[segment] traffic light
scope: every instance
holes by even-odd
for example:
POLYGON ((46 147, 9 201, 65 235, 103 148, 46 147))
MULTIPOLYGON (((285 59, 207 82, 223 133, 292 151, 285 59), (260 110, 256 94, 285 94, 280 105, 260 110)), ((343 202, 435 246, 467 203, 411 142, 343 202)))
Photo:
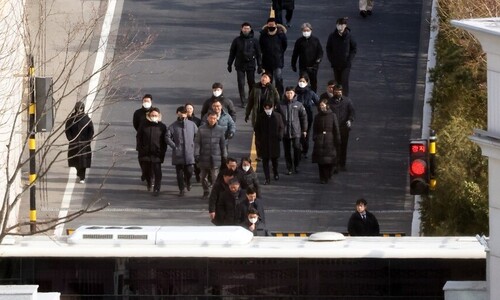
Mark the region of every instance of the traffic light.
POLYGON ((410 190, 410 195, 418 195, 427 194, 429 190, 430 173, 430 169, 428 147, 428 141, 424 139, 418 139, 416 140, 410 140, 409 149, 410 153, 409 160, 410 190))

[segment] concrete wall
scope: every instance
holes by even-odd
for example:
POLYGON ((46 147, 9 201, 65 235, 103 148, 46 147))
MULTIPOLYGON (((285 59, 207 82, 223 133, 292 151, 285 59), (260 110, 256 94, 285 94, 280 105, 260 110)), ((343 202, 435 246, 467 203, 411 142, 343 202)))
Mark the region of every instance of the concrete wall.
MULTIPOLYGON (((23 76, 27 74, 27 70, 25 62, 26 57, 23 39, 25 35, 23 18, 24 14, 24 6, 25 0, 0 0, 0 111, 0 203, 7 201, 12 202, 15 196, 19 194, 21 190, 21 172, 16 172, 17 162, 21 154, 23 148, 23 144, 22 140, 26 129, 23 129, 23 121, 27 117, 26 102, 23 98, 23 76), (7 180, 11 180, 10 185, 7 180)), ((10 224, 17 222, 17 208, 10 213, 10 224)), ((5 218, 4 214, 0 218, 5 218)))

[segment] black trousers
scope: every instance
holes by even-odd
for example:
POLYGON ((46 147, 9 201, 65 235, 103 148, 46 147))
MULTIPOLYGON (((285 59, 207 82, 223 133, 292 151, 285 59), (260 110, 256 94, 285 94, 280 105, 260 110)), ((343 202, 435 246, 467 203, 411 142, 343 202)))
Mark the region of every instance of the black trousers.
POLYGON ((79 168, 75 169, 77 170, 77 175, 80 179, 81 180, 85 180, 86 176, 86 168, 79 168))
POLYGON ((347 149, 349 137, 350 128, 346 126, 340 126, 340 137, 341 139, 340 152, 337 156, 338 165, 341 167, 345 167, 346 163, 347 149))
POLYGON ((269 165, 269 161, 271 161, 273 170, 273 175, 278 175, 278 158, 262 158, 263 172, 264 170, 265 179, 268 180, 270 179, 270 172, 269 165))
POLYGON ((248 92, 252 88, 255 83, 255 69, 250 69, 252 70, 236 70, 237 74, 238 89, 240 97, 241 104, 246 104, 245 85, 245 75, 248 87, 248 92))
POLYGON ((146 181, 149 187, 151 185, 154 177, 154 191, 160 191, 162 175, 161 164, 160 162, 145 162, 145 167, 146 181))
POLYGON ((302 152, 305 156, 308 152, 310 143, 310 139, 309 135, 313 123, 314 115, 311 109, 307 109, 306 108, 308 125, 307 134, 305 138, 302 134, 301 139, 302 152))
POLYGON ((191 180, 194 168, 193 165, 175 165, 176 169, 176 171, 177 183, 180 191, 184 190, 185 187, 191 185, 191 180))
POLYGON ((332 173, 334 164, 318 164, 320 181, 323 181, 327 182, 332 177, 332 173))
POLYGON ((313 67, 308 67, 304 68, 300 68, 300 74, 306 73, 309 76, 310 80, 311 88, 316 94, 317 90, 317 75, 318 69, 313 67))
POLYGON ((283 138, 283 144, 284 148, 285 158, 287 169, 289 171, 295 170, 299 165, 301 157, 301 147, 300 138, 283 138), (293 150, 293 160, 292 157, 292 148, 293 150))
POLYGON ((346 96, 349 96, 349 85, 350 67, 346 67, 348 68, 333 68, 334 76, 334 78, 336 82, 341 84, 342 86, 342 94, 346 96))

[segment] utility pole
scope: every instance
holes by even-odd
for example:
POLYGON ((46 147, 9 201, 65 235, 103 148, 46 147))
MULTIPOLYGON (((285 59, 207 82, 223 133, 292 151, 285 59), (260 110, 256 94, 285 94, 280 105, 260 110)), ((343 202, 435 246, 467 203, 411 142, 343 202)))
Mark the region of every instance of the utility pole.
POLYGON ((30 191, 30 232, 35 234, 36 230, 36 222, 37 218, 36 213, 36 187, 35 183, 37 178, 36 171, 36 139, 35 141, 36 133, 36 122, 35 115, 36 111, 35 92, 35 79, 34 75, 35 71, 34 64, 34 59, 32 55, 30 55, 29 78, 29 124, 28 128, 29 140, 30 171, 29 177, 30 191))

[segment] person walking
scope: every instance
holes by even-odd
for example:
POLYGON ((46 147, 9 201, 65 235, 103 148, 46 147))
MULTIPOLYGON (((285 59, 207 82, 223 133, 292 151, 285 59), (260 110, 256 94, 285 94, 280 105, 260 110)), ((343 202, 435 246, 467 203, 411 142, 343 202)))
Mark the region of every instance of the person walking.
POLYGON ((333 97, 333 90, 336 83, 335 80, 332 79, 327 82, 327 86, 325 92, 320 95, 319 98, 320 100, 325 99, 329 99, 333 97))
POLYGON ((221 196, 219 204, 216 209, 216 217, 219 221, 219 225, 238 225, 236 211, 237 204, 246 199, 245 190, 241 189, 239 181, 234 177, 229 183, 229 189, 224 191, 221 196))
POLYGON ((247 188, 245 192, 246 196, 243 200, 238 203, 236 208, 237 210, 237 222, 240 223, 245 221, 249 210, 251 209, 255 209, 258 211, 261 221, 265 223, 265 212, 263 202, 261 198, 257 196, 257 192, 252 188, 247 188))
POLYGON ((300 140, 302 136, 307 138, 307 114, 303 104, 297 101, 295 93, 295 89, 292 85, 285 89, 285 99, 281 102, 277 108, 277 111, 282 115, 284 127, 283 144, 287 169, 287 175, 292 175, 292 170, 296 173, 300 172, 298 168, 301 158, 301 145, 300 140), (292 148, 293 150, 293 159, 292 156, 292 148))
POLYGON ((251 207, 248 211, 247 216, 245 221, 240 224, 242 227, 252 232, 254 236, 269 236, 269 233, 264 222, 262 220, 259 215, 259 213, 256 209, 252 208, 251 207))
POLYGON ((252 188, 256 193, 257 197, 261 197, 260 189, 260 185, 257 173, 256 173, 251 164, 252 162, 250 158, 246 157, 242 158, 240 164, 238 168, 238 174, 241 174, 241 182, 242 188, 252 188))
POLYGON ((195 123, 187 119, 187 111, 185 106, 181 106, 176 109, 177 120, 170 125, 167 129, 167 143, 172 149, 172 165, 175 165, 177 182, 179 190, 179 196, 184 196, 186 188, 189 192, 191 189, 191 180, 193 172, 193 167, 195 163, 194 152, 194 143, 198 128, 195 123))
MULTIPOLYGON (((133 126, 136 132, 136 134, 141 124, 145 121, 150 110, 152 106, 152 102, 153 98, 151 94, 145 94, 142 99, 142 106, 134 112, 133 117, 133 126)), ((139 161, 139 163, 141 170, 141 181, 145 181, 146 176, 144 172, 146 168, 146 167, 143 162, 139 161)), ((136 144, 136 151, 138 151, 138 147, 136 144)))
POLYGON ((92 155, 91 142, 94 136, 94 129, 93 122, 85 111, 85 103, 80 101, 75 104, 74 109, 65 124, 65 133, 69 142, 68 155, 68 166, 76 169, 78 178, 80 183, 85 183, 86 175, 86 169, 91 167, 92 155))
POLYGON ((293 51, 291 61, 292 71, 297 72, 297 59, 299 62, 299 74, 307 73, 310 79, 311 89, 315 92, 317 92, 317 74, 321 60, 322 62, 323 54, 322 46, 318 38, 312 35, 312 27, 310 23, 305 23, 301 25, 302 36, 296 40, 293 51))
POLYGON ((351 216, 348 222, 348 232, 350 236, 379 236, 380 234, 379 224, 377 219, 372 213, 367 210, 367 201, 363 198, 361 198, 356 201, 356 205, 355 207, 356 211, 351 216))
POLYGON ((254 127, 257 116, 264 111, 263 106, 264 102, 270 102, 276 105, 279 103, 279 94, 276 89, 272 84, 272 76, 269 72, 264 72, 261 76, 260 82, 256 83, 253 87, 249 95, 249 102, 246 108, 245 115, 245 122, 248 122, 251 114, 252 127, 253 125, 254 127))
POLYGON ((240 35, 233 40, 230 49, 230 51, 227 63, 227 70, 231 74, 233 62, 237 73, 238 90, 240 97, 241 107, 245 107, 246 103, 245 84, 245 78, 246 76, 249 92, 255 82, 255 73, 256 69, 258 74, 262 73, 262 57, 260 47, 258 41, 254 36, 254 32, 251 26, 248 22, 244 22, 241 26, 240 35))
POLYGON ((278 160, 280 156, 280 144, 283 138, 284 132, 284 126, 281 114, 274 112, 274 105, 270 102, 264 102, 264 111, 258 117, 254 127, 256 146, 261 157, 265 178, 264 185, 270 185, 270 177, 269 162, 271 161, 273 170, 274 180, 279 180, 278 164, 278 160))
MULTIPOLYGON (((216 114, 217 120, 217 124, 222 127, 223 127, 224 131, 224 135, 226 143, 226 147, 228 144, 228 140, 232 139, 236 131, 236 126, 231 116, 222 109, 222 104, 219 99, 215 99, 212 103, 211 109, 210 111, 216 114)), ((202 125, 207 123, 207 118, 209 114, 205 114, 202 118, 202 125)))
POLYGON ((365 18, 372 15, 372 12, 374 4, 374 0, 359 0, 359 12, 362 17, 365 18))
POLYGON ((344 90, 344 95, 349 96, 349 79, 351 66, 357 52, 357 44, 348 27, 347 26, 347 17, 339 18, 336 22, 336 29, 329 35, 326 47, 327 56, 332 68, 336 82, 342 85, 344 90))
POLYGON ((299 77, 298 83, 295 89, 295 92, 297 96, 297 101, 301 102, 306 110, 307 116, 308 125, 307 136, 301 136, 301 143, 303 159, 308 157, 309 143, 309 134, 314 117, 315 112, 316 113, 319 102, 319 98, 317 94, 312 90, 309 84, 310 80, 306 72, 299 77))
POLYGON ((224 206, 224 204, 222 200, 222 196, 225 191, 229 191, 229 186, 233 179, 237 180, 235 175, 235 171, 228 169, 224 169, 218 174, 221 174, 221 178, 217 179, 214 183, 213 187, 210 193, 208 204, 209 215, 212 223, 216 225, 222 225, 222 221, 225 215, 219 213, 224 206))
POLYGON ((209 195, 210 189, 216 179, 222 162, 226 160, 227 156, 227 152, 225 144, 224 129, 223 127, 217 124, 217 114, 214 112, 209 112, 207 118, 207 123, 199 127, 198 133, 195 137, 195 159, 201 171, 200 175, 200 179, 202 183, 203 191, 203 199, 207 199, 209 195), (208 180, 208 174, 210 174, 210 183, 208 180))
POLYGON ((265 72, 269 72, 272 74, 276 88, 281 99, 284 91, 282 72, 284 65, 284 54, 287 48, 287 38, 286 33, 287 29, 281 24, 277 24, 275 18, 269 18, 266 25, 264 26, 259 38, 259 42, 262 54, 262 65, 265 72))
POLYGON ((221 103, 223 109, 230 115, 234 122, 236 122, 236 113, 232 99, 226 98, 223 94, 223 87, 222 83, 216 82, 212 86, 212 96, 204 102, 202 107, 201 114, 202 118, 212 107, 213 103, 217 100, 221 103))
POLYGON ((347 149, 349 137, 350 130, 355 117, 355 111, 354 107, 350 98, 343 95, 342 91, 342 87, 339 83, 334 86, 334 96, 329 99, 329 103, 331 110, 337 115, 338 123, 339 121, 341 143, 340 148, 340 152, 337 156, 338 167, 340 171, 346 171, 346 165, 347 149))
MULTIPOLYGON (((187 119, 195 123, 197 127, 201 126, 201 119, 196 116, 194 112, 194 106, 193 104, 188 102, 188 103, 185 104, 185 106, 187 113, 187 119)), ((192 166, 194 167, 194 171, 196 182, 200 183, 200 173, 201 171, 197 164, 196 163, 192 166)))
POLYGON ((336 166, 336 156, 340 148, 340 130, 336 114, 331 111, 328 103, 328 99, 321 99, 319 106, 319 111, 314 120, 312 133, 314 144, 312 155, 312 163, 318 163, 320 183, 325 184, 330 180, 334 171, 334 166, 336 166))
POLYGON ((161 164, 163 163, 167 147, 166 137, 167 133, 167 128, 165 124, 161 122, 161 116, 160 111, 157 107, 152 107, 149 112, 146 119, 139 128, 136 136, 138 148, 138 157, 145 167, 145 173, 148 192, 153 188, 153 196, 158 196, 161 188, 162 173, 161 164))

